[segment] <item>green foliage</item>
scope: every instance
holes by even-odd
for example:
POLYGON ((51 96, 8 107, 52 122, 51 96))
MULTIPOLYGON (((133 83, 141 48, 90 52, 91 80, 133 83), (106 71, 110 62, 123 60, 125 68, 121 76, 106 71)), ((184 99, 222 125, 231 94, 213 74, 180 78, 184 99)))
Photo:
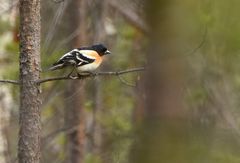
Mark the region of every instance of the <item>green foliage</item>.
POLYGON ((0 35, 3 35, 4 33, 9 31, 10 28, 11 30, 11 26, 9 21, 4 19, 1 17, 0 18, 0 35))
MULTIPOLYGON (((159 126, 166 130, 157 137, 149 142, 141 142, 148 147, 143 154, 144 158, 149 151, 159 155, 155 142, 159 145, 164 162, 187 162, 200 163, 204 162, 217 163, 236 163, 240 162, 239 152, 239 142, 236 138, 239 129, 240 115, 239 109, 240 105, 239 99, 240 97, 240 52, 240 24, 239 17, 240 1, 236 0, 214 0, 184 0, 182 1, 176 1, 170 11, 174 18, 174 24, 176 27, 176 33, 170 35, 176 35, 176 39, 179 44, 176 48, 179 53, 177 56, 182 59, 187 61, 185 73, 188 79, 186 86, 183 90, 187 90, 185 103, 188 108, 190 119, 187 125, 191 123, 190 127, 181 125, 173 130, 169 127, 159 126), (203 45, 196 49, 195 53, 189 55, 185 55, 188 51, 192 51, 203 41, 203 45), (207 30, 206 38, 203 38, 205 27, 207 30), (213 123, 204 124, 206 119, 213 123)), ((135 108, 135 89, 124 84, 116 77, 101 77, 103 107, 103 111, 97 115, 97 123, 100 124, 104 131, 105 151, 112 163, 127 163, 129 157, 131 145, 135 141, 132 115, 135 108)), ((108 57, 107 61, 103 63, 103 69, 113 71, 127 69, 133 67, 141 67, 146 61, 146 45, 149 39, 129 24, 124 19, 120 18, 114 21, 117 33, 114 39, 111 47, 112 55, 108 57)), ((71 97, 66 98, 63 93, 66 86, 66 81, 47 83, 42 85, 43 106, 42 111, 43 131, 44 135, 64 126, 64 108, 66 100, 72 100, 75 92, 73 92, 71 97)), ((49 45, 49 49, 42 48, 41 62, 43 71, 40 76, 43 78, 57 76, 61 76, 68 73, 69 69, 50 72, 43 72, 48 68, 63 54, 69 50, 64 48, 70 45, 65 45, 59 49, 55 49, 67 36, 60 32, 53 39, 49 45), (53 51, 51 54, 47 51, 53 51)), ((4 49, 4 56, 0 58, 0 61, 3 67, 1 73, 2 77, 8 79, 18 79, 19 73, 19 44, 14 42, 9 42, 4 49)), ((44 153, 47 158, 65 160, 67 153, 63 150, 66 143, 66 135, 63 132, 53 139, 44 153)), ((85 100, 83 105, 87 114, 93 114, 95 101, 94 100, 93 79, 87 79, 85 90, 85 100)), ((104 161, 100 154, 94 154, 90 152, 85 157, 84 163, 103 163, 104 161)), ((9 21, 0 18, 0 37, 11 30, 9 21)), ((135 84, 138 74, 130 74, 122 76, 130 84, 135 84)), ((43 33, 47 36, 49 28, 44 25, 52 24, 51 19, 45 20, 43 26, 43 33)), ((12 90, 15 101, 15 105, 18 105, 18 94, 19 90, 13 85, 12 90)), ((62 22, 64 26, 60 27, 61 23, 57 23, 61 29, 69 28, 69 24, 62 22)), ((152 7, 159 9, 162 1, 156 1, 157 5, 152 7)), ((55 3, 53 9, 48 9, 53 14, 57 8, 55 3)), ((155 20, 156 28, 161 20, 155 20)), ((10 136, 11 140, 15 136, 10 136)))
POLYGON ((193 105, 191 106, 201 106, 205 104, 205 103, 208 99, 208 94, 207 90, 206 90, 203 88, 194 88, 196 89, 191 89, 190 97, 188 97, 188 103, 191 104, 193 105))
POLYGON ((7 55, 6 56, 8 64, 6 64, 6 68, 7 67, 9 71, 5 71, 3 75, 8 78, 15 79, 19 78, 18 77, 18 73, 19 65, 18 61, 19 57, 19 52, 18 54, 19 49, 17 48, 19 48, 19 44, 15 42, 11 42, 6 45, 5 50, 7 55))
POLYGON ((83 162, 88 163, 102 163, 101 158, 99 156, 91 154, 87 154, 85 158, 85 161, 83 162))

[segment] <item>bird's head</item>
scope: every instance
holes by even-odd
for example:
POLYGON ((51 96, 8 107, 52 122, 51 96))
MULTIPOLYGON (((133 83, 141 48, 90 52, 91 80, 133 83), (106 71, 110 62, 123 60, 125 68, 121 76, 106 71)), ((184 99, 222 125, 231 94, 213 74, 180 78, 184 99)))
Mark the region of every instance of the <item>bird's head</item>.
POLYGON ((102 44, 95 44, 97 45, 93 45, 92 48, 93 50, 97 51, 97 53, 101 56, 111 54, 111 52, 102 44))

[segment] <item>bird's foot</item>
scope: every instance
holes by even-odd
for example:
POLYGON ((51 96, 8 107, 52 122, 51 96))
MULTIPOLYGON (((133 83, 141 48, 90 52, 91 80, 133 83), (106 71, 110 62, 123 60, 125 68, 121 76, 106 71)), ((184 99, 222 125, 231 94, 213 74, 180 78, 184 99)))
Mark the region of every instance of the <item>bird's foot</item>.
POLYGON ((78 77, 78 78, 82 78, 91 76, 95 76, 95 74, 91 72, 79 72, 81 73, 77 73, 78 77))
POLYGON ((73 76, 71 75, 67 77, 69 77, 69 78, 74 80, 79 78, 79 76, 73 76))
POLYGON ((72 73, 72 72, 68 74, 67 77, 71 79, 76 79, 80 77, 78 76, 73 76, 72 73))
POLYGON ((79 75, 84 76, 93 76, 95 74, 92 72, 85 71, 85 72, 78 73, 79 75))

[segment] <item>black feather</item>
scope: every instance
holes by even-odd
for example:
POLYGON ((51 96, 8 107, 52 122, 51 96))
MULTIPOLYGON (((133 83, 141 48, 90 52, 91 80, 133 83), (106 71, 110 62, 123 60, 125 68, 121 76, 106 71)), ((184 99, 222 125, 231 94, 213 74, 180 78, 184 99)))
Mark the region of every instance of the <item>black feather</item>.
POLYGON ((54 71, 52 70, 61 69, 67 66, 75 66, 77 67, 85 65, 91 63, 95 61, 95 59, 92 59, 87 57, 82 54, 76 49, 72 51, 68 53, 67 53, 64 55, 55 63, 53 65, 49 70, 54 71))

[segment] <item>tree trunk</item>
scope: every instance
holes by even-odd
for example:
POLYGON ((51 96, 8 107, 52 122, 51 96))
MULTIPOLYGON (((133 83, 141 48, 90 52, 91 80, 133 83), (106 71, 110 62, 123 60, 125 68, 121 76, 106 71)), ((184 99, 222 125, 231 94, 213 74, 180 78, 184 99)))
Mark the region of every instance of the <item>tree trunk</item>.
MULTIPOLYGON (((90 152, 97 155, 97 154, 101 154, 102 136, 102 131, 101 126, 97 120, 98 114, 99 116, 103 108, 102 89, 102 83, 100 79, 96 78, 94 81, 94 98, 93 119, 92 123, 91 130, 92 139, 90 152)), ((96 43, 104 43, 105 37, 104 23, 106 3, 105 0, 92 0, 91 11, 91 16, 93 31, 93 42, 96 43)))
MULTIPOLYGON (((65 122, 67 126, 71 127, 75 126, 72 132, 67 135, 67 162, 72 163, 81 163, 84 161, 86 138, 85 126, 85 122, 84 99, 84 81, 68 81, 65 96, 67 100, 66 105, 66 122, 65 122)), ((86 12, 87 2, 83 0, 72 0, 70 3, 69 8, 71 8, 71 26, 70 30, 73 31, 79 30, 79 32, 73 40, 71 44, 71 48, 77 48, 85 45, 88 41, 86 26, 86 12)))
POLYGON ((41 100, 39 95, 40 93, 40 87, 36 82, 40 77, 40 0, 20 0, 20 117, 19 121, 20 127, 19 136, 18 151, 18 155, 19 163, 40 163, 40 133, 41 129, 40 110, 40 106, 41 100))
POLYGON ((66 108, 65 106, 66 112, 66 122, 67 128, 72 128, 72 131, 67 134, 67 161, 65 162, 74 163, 82 163, 84 159, 85 149, 85 115, 83 107, 83 98, 84 94, 83 92, 84 88, 83 87, 83 83, 80 81, 70 81, 69 80, 68 85, 66 92, 66 98, 69 99, 66 103, 66 108), (68 98, 73 95, 74 93, 74 98, 68 98))
POLYGON ((171 13, 172 5, 174 2, 170 0, 150 0, 146 3, 148 4, 147 12, 149 27, 151 27, 149 38, 150 38, 149 48, 147 58, 150 64, 144 78, 146 81, 144 87, 145 88, 146 100, 145 109, 142 109, 144 113, 144 119, 142 125, 138 134, 138 138, 132 149, 134 149, 131 156, 133 160, 130 162, 141 163, 149 163, 147 162, 156 163, 163 162, 167 163, 172 162, 176 162, 183 163, 187 159, 186 155, 187 149, 187 131, 188 129, 185 122, 183 104, 182 106, 183 97, 182 92, 184 75, 182 69, 182 62, 181 57, 176 56, 177 53, 176 48, 177 46, 174 38, 175 26, 171 13))
POLYGON ((147 3, 147 15, 149 26, 152 28, 150 34, 149 49, 147 57, 150 64, 146 72, 146 82, 145 86, 146 96, 146 106, 144 119, 136 140, 132 149, 134 149, 131 154, 132 162, 141 163, 160 163, 158 162, 171 163, 175 162, 182 163, 193 163, 212 162, 209 158, 209 151, 212 138, 212 131, 214 128, 208 126, 203 130, 198 126, 190 122, 189 112, 185 107, 184 89, 186 86, 186 74, 187 70, 185 60, 186 55, 179 53, 181 45, 178 41, 181 31, 178 27, 182 25, 182 22, 177 19, 182 10, 178 3, 173 0, 149 0, 147 3))

